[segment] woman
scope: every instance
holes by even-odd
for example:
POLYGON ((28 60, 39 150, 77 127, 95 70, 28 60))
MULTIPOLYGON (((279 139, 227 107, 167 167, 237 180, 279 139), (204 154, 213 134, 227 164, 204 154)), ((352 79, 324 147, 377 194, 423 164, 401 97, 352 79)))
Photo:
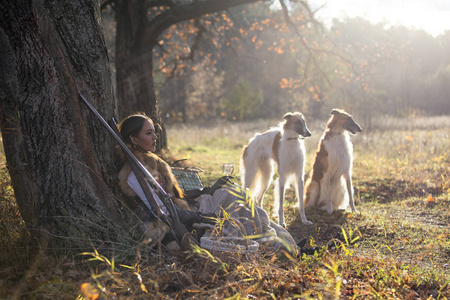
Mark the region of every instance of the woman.
MULTIPOLYGON (((211 223, 211 219, 206 218, 198 212, 193 212, 187 201, 183 198, 184 194, 177 182, 168 164, 156 155, 152 153, 156 150, 156 143, 157 137, 155 133, 155 128, 152 120, 144 114, 135 114, 126 118, 120 123, 118 127, 124 141, 135 156, 144 166, 167 193, 171 195, 177 211, 180 221, 189 225, 195 222, 207 222, 211 223)), ((150 209, 151 207, 130 165, 126 162, 122 151, 118 151, 122 161, 122 165, 119 175, 119 185, 124 194, 133 198, 137 196, 141 199, 133 202, 131 206, 143 222, 144 236, 144 242, 160 242, 171 250, 178 248, 173 233, 168 225, 156 218, 156 213, 150 209)), ((163 211, 167 210, 162 202, 156 199, 157 203, 163 211)))
MULTIPOLYGON (((127 145, 136 157, 147 169, 156 180, 164 189, 167 193, 171 194, 176 205, 184 209, 190 209, 186 201, 182 200, 183 196, 183 192, 179 186, 168 164, 156 155, 152 153, 156 150, 156 143, 157 137, 155 133, 155 128, 152 120, 144 114, 135 114, 124 119, 118 126, 123 139, 127 145)), ((120 186, 123 192, 129 196, 134 196, 135 192, 131 188, 126 180, 131 172, 131 168, 129 164, 125 164, 119 174, 120 186)))
MULTIPOLYGON (((196 223, 198 229, 207 229, 205 234, 201 234, 206 238, 213 239, 217 237, 226 237, 237 240, 243 237, 251 236, 266 250, 273 252, 281 249, 288 252, 292 255, 297 255, 300 251, 291 235, 286 230, 270 220, 266 212, 255 205, 251 205, 248 197, 244 191, 234 184, 226 185, 226 178, 221 178, 211 187, 206 188, 201 191, 186 191, 191 200, 189 204, 184 198, 184 193, 180 188, 173 174, 169 165, 153 153, 156 149, 156 142, 157 138, 152 120, 144 114, 134 114, 124 119, 119 125, 119 130, 125 142, 136 157, 147 169, 167 193, 171 194, 177 209, 180 221, 184 223, 196 223), (219 216, 220 221, 218 226, 211 226, 211 216, 219 216), (196 213, 190 210, 195 207, 196 213)), ((155 218, 147 216, 144 220, 145 241, 159 241, 169 249, 178 249, 177 245, 169 226, 155 218)), ((124 162, 119 174, 120 187, 125 194, 131 197, 138 195, 145 204, 149 206, 128 163, 124 162)))

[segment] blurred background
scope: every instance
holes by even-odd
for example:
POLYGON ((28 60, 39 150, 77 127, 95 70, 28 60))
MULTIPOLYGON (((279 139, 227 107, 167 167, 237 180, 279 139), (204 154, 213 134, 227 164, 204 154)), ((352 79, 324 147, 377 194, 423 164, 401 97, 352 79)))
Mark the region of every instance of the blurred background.
MULTIPOLYGON (((354 1, 350 0, 328 1, 268 1, 234 7, 223 12, 203 15, 198 18, 178 23, 165 30, 152 53, 154 68, 154 86, 162 119, 166 124, 207 122, 219 120, 248 121, 262 118, 279 120, 286 111, 302 111, 308 120, 327 117, 330 110, 335 107, 343 108, 354 114, 366 130, 376 126, 376 119, 383 116, 415 118, 421 116, 449 115, 450 111, 450 7, 449 1, 354 1)), ((103 6, 102 21, 114 76, 116 68, 116 11, 109 6, 103 6)), ((169 8, 162 6, 147 11, 150 21, 169 8)))

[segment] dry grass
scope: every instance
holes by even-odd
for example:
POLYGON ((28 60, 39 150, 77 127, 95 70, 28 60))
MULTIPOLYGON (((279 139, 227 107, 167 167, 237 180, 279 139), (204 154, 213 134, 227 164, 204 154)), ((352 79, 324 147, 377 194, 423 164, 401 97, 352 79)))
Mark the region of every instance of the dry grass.
MULTIPOLYGON (((277 299, 300 298, 329 299, 339 298, 350 299, 446 299, 450 297, 450 159, 449 118, 389 120, 375 130, 352 137, 355 151, 353 175, 359 215, 341 211, 330 214, 314 209, 307 209, 306 214, 315 225, 303 226, 294 207, 294 196, 291 190, 287 192, 286 223, 295 240, 305 237, 310 237, 310 244, 324 244, 339 232, 346 238, 337 251, 326 250, 311 256, 296 258, 275 255, 269 257, 223 253, 214 253, 198 248, 186 253, 160 255, 142 248, 137 253, 131 253, 128 261, 115 262, 113 257, 106 257, 94 251, 72 258, 40 257, 26 268, 15 265, 7 266, 3 263, 0 272, 0 298, 65 299, 119 299, 155 298, 168 299, 277 299)), ((188 163, 206 170, 201 176, 206 184, 212 183, 214 179, 222 175, 221 168, 222 163, 234 162, 237 174, 242 145, 257 131, 262 132, 277 122, 262 121, 251 124, 227 123, 207 127, 168 126, 172 157, 177 159, 188 158, 188 163)), ((314 135, 305 141, 308 159, 312 156, 326 121, 308 124, 314 135)), ((8 179, 3 177, 0 206, 14 209, 13 198, 8 192, 8 179)), ((264 208, 270 211, 273 193, 270 189, 264 208)), ((13 224, 14 217, 7 216, 1 224, 13 224)), ((4 236, 7 227, 0 227, 4 236)), ((10 257, 10 264, 16 262, 14 257, 10 257)))

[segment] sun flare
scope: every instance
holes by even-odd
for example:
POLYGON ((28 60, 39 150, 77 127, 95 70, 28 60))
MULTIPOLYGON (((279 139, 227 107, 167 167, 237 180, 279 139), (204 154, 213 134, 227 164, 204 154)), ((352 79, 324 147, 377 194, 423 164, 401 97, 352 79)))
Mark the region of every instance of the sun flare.
POLYGON ((382 22, 391 25, 402 25, 409 28, 422 29, 434 36, 441 34, 450 29, 450 1, 442 0, 429 1, 417 0, 384 0, 364 1, 358 0, 332 0, 328 1, 320 0, 311 0, 310 4, 313 10, 318 9, 317 16, 326 22, 328 22, 335 18, 343 18, 347 16, 351 18, 358 17, 362 17, 372 22, 377 23, 382 22))

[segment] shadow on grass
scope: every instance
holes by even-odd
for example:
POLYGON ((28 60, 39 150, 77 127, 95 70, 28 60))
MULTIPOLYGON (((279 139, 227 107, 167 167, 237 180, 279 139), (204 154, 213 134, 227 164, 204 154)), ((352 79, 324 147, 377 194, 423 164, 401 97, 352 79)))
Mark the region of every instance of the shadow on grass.
POLYGON ((347 219, 350 213, 344 210, 335 211, 331 214, 329 214, 325 211, 314 208, 306 208, 305 212, 308 220, 314 223, 311 225, 304 225, 301 220, 298 214, 298 209, 296 209, 295 214, 288 216, 287 221, 288 226, 287 229, 292 235, 296 241, 298 241, 305 237, 309 238, 317 245, 321 245, 325 244, 342 232, 342 228, 347 224, 347 219))
POLYGON ((411 197, 424 197, 430 195, 435 196, 443 193, 445 189, 441 186, 431 186, 426 182, 416 182, 401 180, 393 178, 386 178, 384 179, 377 179, 365 181, 361 181, 355 184, 354 189, 355 195, 359 195, 360 199, 368 201, 377 201, 380 203, 388 203, 397 200, 402 200, 411 197))

